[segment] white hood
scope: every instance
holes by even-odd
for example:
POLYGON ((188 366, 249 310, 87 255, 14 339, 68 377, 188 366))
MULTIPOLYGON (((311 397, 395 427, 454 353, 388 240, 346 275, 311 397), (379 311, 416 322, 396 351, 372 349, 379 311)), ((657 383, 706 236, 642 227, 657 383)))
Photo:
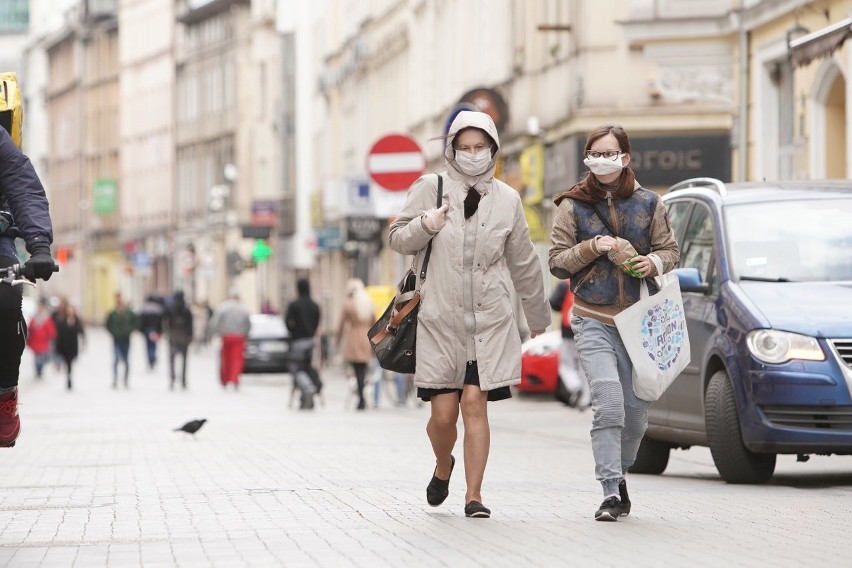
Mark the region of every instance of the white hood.
POLYGON ((489 182, 493 177, 496 166, 496 160, 499 153, 500 145, 499 138, 496 127, 491 117, 486 113, 474 111, 462 111, 454 119, 449 130, 444 155, 448 164, 448 171, 452 177, 463 180, 470 185, 479 182, 489 182), (478 176, 469 176, 460 171, 456 166, 453 144, 454 139, 458 132, 467 127, 474 127, 483 130, 494 141, 496 148, 492 155, 492 160, 486 172, 478 176))

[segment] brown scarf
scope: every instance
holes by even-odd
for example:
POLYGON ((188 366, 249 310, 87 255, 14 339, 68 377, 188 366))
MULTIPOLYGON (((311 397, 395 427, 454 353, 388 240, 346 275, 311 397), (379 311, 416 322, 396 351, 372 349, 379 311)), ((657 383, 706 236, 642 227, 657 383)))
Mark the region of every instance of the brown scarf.
MULTIPOLYGON (((568 198, 594 205, 596 203, 605 200, 608 193, 602 186, 596 176, 589 172, 583 179, 568 190, 554 197, 554 202, 558 206, 563 199, 568 198)), ((635 183, 635 176, 633 170, 626 166, 622 171, 620 178, 616 181, 618 188, 613 195, 616 199, 625 199, 634 193, 635 183)))

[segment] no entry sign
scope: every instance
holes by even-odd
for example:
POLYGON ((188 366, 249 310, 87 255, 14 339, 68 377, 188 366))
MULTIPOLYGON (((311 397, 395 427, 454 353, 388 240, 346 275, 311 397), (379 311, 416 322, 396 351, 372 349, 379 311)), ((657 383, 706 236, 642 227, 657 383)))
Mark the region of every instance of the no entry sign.
POLYGON ((393 134, 381 138, 373 146, 367 155, 367 171, 373 181, 386 190, 395 191, 407 190, 412 183, 423 174, 425 166, 425 159, 420 147, 414 139, 405 135, 393 134))

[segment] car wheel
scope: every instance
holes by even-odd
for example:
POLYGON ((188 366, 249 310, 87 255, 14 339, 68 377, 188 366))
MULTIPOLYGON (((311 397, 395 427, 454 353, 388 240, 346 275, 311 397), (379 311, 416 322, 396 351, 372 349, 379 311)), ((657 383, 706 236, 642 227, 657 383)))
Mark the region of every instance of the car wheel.
POLYGON ((705 398, 705 418, 708 441, 714 462, 723 480, 733 484, 755 484, 767 482, 773 475, 776 463, 776 454, 760 454, 752 452, 746 448, 743 442, 733 387, 726 371, 718 371, 710 379, 705 398))
POLYGON ((646 436, 642 438, 635 462, 629 469, 629 473, 656 474, 662 474, 666 468, 669 459, 671 446, 666 443, 651 439, 646 436))

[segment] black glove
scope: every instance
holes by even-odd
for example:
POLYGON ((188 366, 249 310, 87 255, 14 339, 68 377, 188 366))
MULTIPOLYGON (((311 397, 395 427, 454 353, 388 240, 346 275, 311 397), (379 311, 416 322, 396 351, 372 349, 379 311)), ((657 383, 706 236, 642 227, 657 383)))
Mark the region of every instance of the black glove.
POLYGON ((34 282, 36 279, 49 280, 54 271, 54 261, 51 255, 50 246, 46 243, 40 242, 32 245, 30 249, 31 256, 24 265, 23 274, 26 278, 34 282))

